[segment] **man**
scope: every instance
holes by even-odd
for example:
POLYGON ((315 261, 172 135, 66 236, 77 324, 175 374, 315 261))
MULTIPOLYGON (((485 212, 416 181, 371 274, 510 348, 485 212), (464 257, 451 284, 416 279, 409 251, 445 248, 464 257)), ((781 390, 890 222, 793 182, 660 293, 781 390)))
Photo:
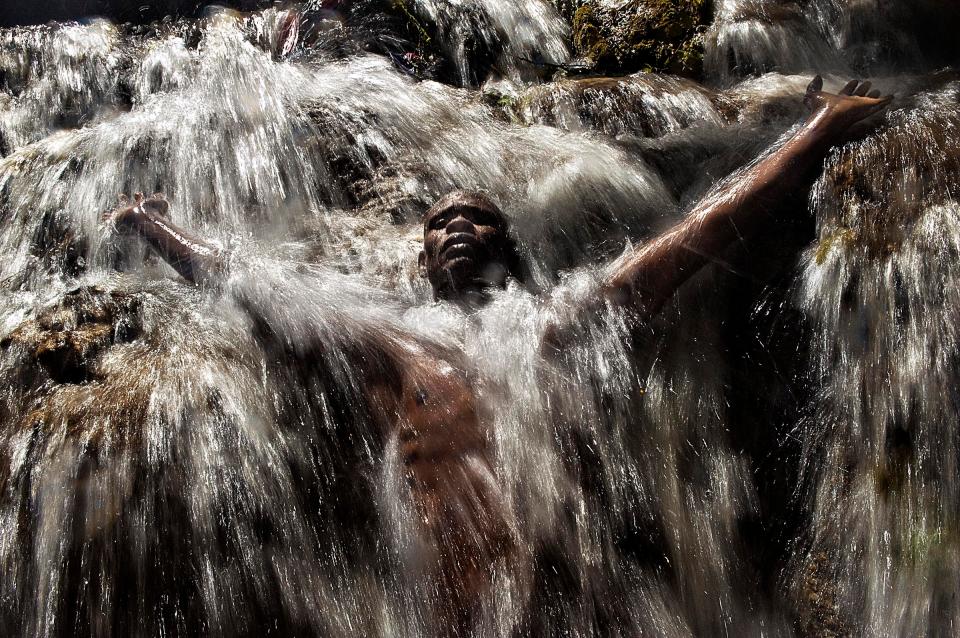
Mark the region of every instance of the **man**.
MULTIPOLYGON (((463 365, 456 364, 457 355, 428 347, 408 349, 391 346, 385 341, 371 345, 381 353, 384 363, 368 370, 362 382, 372 411, 402 462, 420 528, 436 550, 434 577, 442 594, 438 613, 448 632, 456 635, 469 626, 472 609, 490 585, 495 563, 523 558, 509 510, 500 497, 491 461, 485 421, 463 365)), ((809 85, 806 100, 812 114, 783 144, 702 200, 683 221, 661 236, 621 257, 612 267, 584 314, 605 305, 622 309, 637 321, 652 317, 686 280, 737 240, 749 239, 761 225, 766 209, 809 180, 830 149, 852 125, 881 111, 893 99, 870 91, 870 84, 852 81, 838 94, 824 93, 819 76, 809 85)), ((487 302, 491 291, 502 287, 520 271, 520 260, 510 237, 507 218, 490 199, 479 193, 456 192, 443 197, 425 214, 420 270, 430 283, 437 301, 473 308, 487 302)), ((173 225, 166 217, 168 205, 162 197, 144 198, 139 194, 132 206, 127 202, 108 215, 118 229, 138 236, 163 256, 185 279, 196 283, 221 278, 223 267, 216 248, 173 225)), ((561 325, 547 332, 547 345, 557 347, 570 337, 561 325)))

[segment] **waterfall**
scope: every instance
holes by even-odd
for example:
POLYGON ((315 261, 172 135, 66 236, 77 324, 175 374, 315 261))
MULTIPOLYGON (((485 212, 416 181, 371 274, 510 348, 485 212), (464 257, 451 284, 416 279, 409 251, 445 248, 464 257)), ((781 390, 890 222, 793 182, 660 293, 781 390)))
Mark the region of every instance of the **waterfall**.
MULTIPOLYGON (((420 374, 462 379, 483 422, 490 469, 476 470, 473 496, 493 493, 513 549, 498 556, 465 636, 942 635, 958 623, 958 499, 956 261, 959 254, 957 82, 940 33, 922 37, 940 5, 933 0, 905 2, 718 0, 706 34, 703 82, 647 71, 611 78, 577 76, 569 28, 554 5, 540 0, 410 0, 389 6, 357 2, 310 2, 245 13, 212 7, 199 17, 131 26, 101 19, 0 29, 0 620, 5 635, 432 636, 455 632, 441 621, 449 596, 435 570, 438 557, 407 482, 398 431, 384 432, 374 379, 396 384, 396 356, 420 362, 420 374), (783 197, 761 241, 736 248, 688 282, 655 318, 637 327, 625 312, 593 303, 612 260, 678 222, 695 202, 788 135, 805 112, 803 90, 816 72, 833 88, 861 71, 898 98, 887 113, 832 151, 807 197, 783 197), (474 309, 436 301, 418 268, 423 212, 456 188, 486 192, 508 216, 526 274, 474 309), (165 193, 172 221, 214 244, 224 261, 221 279, 193 287, 143 244, 104 223, 101 214, 135 191, 165 193), (572 326, 557 353, 546 348, 556 325, 572 326), (419 74, 425 50, 443 72, 419 74)), ((459 539, 467 558, 482 540, 459 539)))
POLYGON ((813 514, 807 573, 829 572, 844 623, 878 635, 935 634, 956 623, 957 607, 944 597, 957 570, 955 540, 956 432, 950 425, 956 410, 953 382, 956 374, 953 284, 956 256, 956 118, 953 112, 958 87, 954 83, 922 95, 914 107, 892 115, 887 130, 835 154, 815 188, 813 202, 820 225, 819 242, 806 256, 799 286, 800 302, 814 321, 814 369, 820 394, 806 423, 804 463, 812 483, 813 514), (828 558, 822 566, 811 564, 823 555, 828 558))

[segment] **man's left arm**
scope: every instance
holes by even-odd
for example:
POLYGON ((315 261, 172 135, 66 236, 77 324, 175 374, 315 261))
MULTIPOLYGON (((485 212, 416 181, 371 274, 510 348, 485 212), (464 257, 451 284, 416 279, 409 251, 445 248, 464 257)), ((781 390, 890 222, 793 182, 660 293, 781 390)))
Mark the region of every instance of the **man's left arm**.
POLYGON ((682 284, 707 264, 715 260, 734 242, 746 240, 757 233, 767 211, 786 195, 808 183, 832 147, 852 125, 883 110, 892 99, 870 91, 870 82, 850 81, 838 95, 822 91, 822 79, 818 76, 807 89, 806 102, 813 112, 784 144, 731 181, 699 202, 684 220, 666 233, 626 255, 614 264, 602 287, 603 301, 616 306, 629 308, 643 318, 654 317, 682 284))

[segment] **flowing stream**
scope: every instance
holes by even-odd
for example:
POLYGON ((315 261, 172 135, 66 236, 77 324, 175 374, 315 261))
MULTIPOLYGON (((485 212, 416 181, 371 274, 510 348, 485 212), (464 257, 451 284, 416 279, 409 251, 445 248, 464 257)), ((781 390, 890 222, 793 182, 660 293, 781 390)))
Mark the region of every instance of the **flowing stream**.
POLYGON ((960 79, 922 34, 935 0, 890 3, 861 0, 717 0, 706 41, 705 83, 650 72, 617 78, 549 77, 572 60, 569 27, 550 4, 536 0, 409 0, 403 10, 435 25, 449 83, 414 79, 399 37, 306 2, 312 29, 292 46, 290 8, 244 13, 210 8, 201 19, 133 27, 100 20, 0 30, 0 633, 6 636, 435 636, 440 600, 392 439, 377 428, 357 359, 375 365, 377 340, 440 352, 468 379, 488 422, 494 477, 522 550, 498 564, 472 630, 476 636, 947 636, 960 627, 960 323, 960 79), (832 152, 810 193, 787 197, 765 237, 700 273, 650 324, 636 331, 614 310, 580 315, 612 258, 674 224, 701 196, 787 134, 803 115, 802 92, 815 72, 835 90, 850 76, 866 74, 897 99, 881 120, 832 152), (528 273, 475 311, 435 302, 417 267, 424 210, 454 188, 488 192, 510 218, 528 273), (104 227, 100 215, 133 191, 166 193, 172 220, 223 247, 230 273, 218 285, 192 287, 145 247, 104 227), (554 357, 541 348, 548 325, 564 318, 578 326, 570 346, 554 357))

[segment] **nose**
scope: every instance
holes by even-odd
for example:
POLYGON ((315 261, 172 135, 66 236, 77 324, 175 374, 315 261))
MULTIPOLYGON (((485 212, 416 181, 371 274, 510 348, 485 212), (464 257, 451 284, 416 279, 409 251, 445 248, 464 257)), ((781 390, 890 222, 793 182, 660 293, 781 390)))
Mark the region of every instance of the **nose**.
POLYGON ((466 218, 462 213, 458 213, 455 217, 448 222, 446 226, 446 232, 449 234, 460 232, 475 232, 475 227, 473 222, 466 218))

